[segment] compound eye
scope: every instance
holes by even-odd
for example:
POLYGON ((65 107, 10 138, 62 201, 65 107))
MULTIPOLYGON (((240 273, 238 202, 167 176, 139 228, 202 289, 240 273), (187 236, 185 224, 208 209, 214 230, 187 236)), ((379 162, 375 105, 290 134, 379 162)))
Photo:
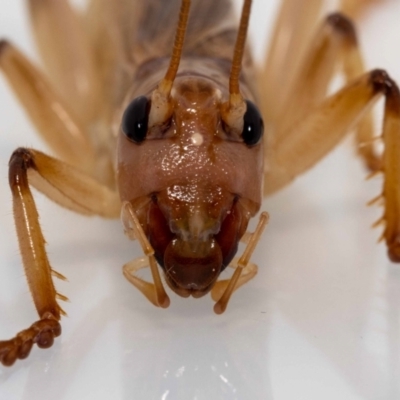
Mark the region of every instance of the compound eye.
POLYGON ((148 126, 148 120, 150 108, 150 102, 148 98, 144 96, 141 96, 136 98, 129 104, 124 113, 122 120, 122 130, 127 137, 127 138, 136 143, 142 143, 146 137, 148 126))
POLYGON ((246 145, 251 146, 256 145, 260 140, 263 134, 264 128, 263 120, 257 107, 250 100, 246 100, 247 109, 244 115, 244 123, 242 135, 243 140, 246 145))

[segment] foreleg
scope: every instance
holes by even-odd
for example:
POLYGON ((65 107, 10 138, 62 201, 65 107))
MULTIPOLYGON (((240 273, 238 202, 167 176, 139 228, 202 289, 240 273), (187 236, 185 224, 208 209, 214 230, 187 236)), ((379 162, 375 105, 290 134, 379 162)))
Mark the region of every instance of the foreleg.
POLYGON ((13 339, 0 342, 0 362, 7 366, 13 364, 17 358, 25 358, 29 355, 32 345, 36 343, 40 347, 50 347, 55 337, 62 333, 59 321, 64 313, 56 299, 67 299, 56 292, 53 281, 52 276, 64 279, 62 275, 54 271, 51 267, 45 249, 45 241, 40 227, 38 214, 30 188, 30 184, 41 191, 51 199, 64 207, 79 213, 89 215, 98 215, 108 218, 115 218, 119 216, 120 210, 120 203, 118 194, 103 186, 90 177, 70 166, 34 150, 20 148, 13 153, 9 165, 9 182, 13 198, 13 210, 20 250, 27 280, 40 320, 36 322, 28 329, 21 332, 13 339))

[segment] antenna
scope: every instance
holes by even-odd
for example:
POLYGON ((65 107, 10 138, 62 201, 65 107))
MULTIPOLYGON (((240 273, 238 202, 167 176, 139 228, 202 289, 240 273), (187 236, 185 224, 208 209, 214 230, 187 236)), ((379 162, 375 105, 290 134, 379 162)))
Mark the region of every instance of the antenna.
POLYGON ((172 113, 173 105, 170 96, 172 88, 179 67, 189 15, 191 0, 182 0, 179 16, 178 26, 177 26, 172 54, 169 66, 165 76, 161 81, 158 86, 153 92, 151 98, 151 107, 149 115, 149 127, 161 124, 168 120, 172 113))
POLYGON ((239 81, 245 47, 250 15, 252 0, 245 0, 243 5, 239 29, 235 45, 229 81, 229 100, 221 105, 221 116, 223 120, 229 128, 239 134, 243 131, 243 117, 247 109, 247 105, 240 92, 239 81))

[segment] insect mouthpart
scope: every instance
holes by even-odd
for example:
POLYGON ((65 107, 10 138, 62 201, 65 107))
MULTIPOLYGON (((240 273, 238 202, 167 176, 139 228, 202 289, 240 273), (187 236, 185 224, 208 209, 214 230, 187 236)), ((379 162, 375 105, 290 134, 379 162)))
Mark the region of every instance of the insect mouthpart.
POLYGON ((220 274, 231 261, 237 250, 239 240, 247 226, 248 218, 235 197, 231 195, 224 198, 224 202, 215 202, 211 207, 204 204, 197 204, 193 207, 180 204, 170 196, 160 193, 155 201, 150 204, 147 215, 147 227, 149 240, 155 252, 155 257, 165 273, 165 278, 170 288, 181 297, 191 296, 198 298, 208 293, 214 285, 220 274))
POLYGON ((178 238, 171 241, 166 250, 164 256, 164 268, 168 284, 176 293, 182 297, 188 297, 191 295, 196 298, 202 297, 207 294, 217 279, 221 271, 223 258, 221 249, 217 242, 212 238, 206 241, 186 241, 178 238))

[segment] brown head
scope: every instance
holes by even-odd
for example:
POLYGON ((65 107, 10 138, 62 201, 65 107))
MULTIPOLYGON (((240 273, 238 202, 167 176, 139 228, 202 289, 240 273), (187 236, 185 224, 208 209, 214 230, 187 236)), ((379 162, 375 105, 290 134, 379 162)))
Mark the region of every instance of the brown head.
POLYGON ((176 72, 170 73, 172 62, 166 76, 155 89, 131 100, 123 116, 118 148, 118 181, 121 200, 131 203, 148 238, 155 251, 156 259, 164 271, 167 284, 179 295, 201 297, 211 289, 221 272, 229 263, 236 253, 239 241, 245 232, 249 220, 260 208, 263 167, 262 120, 256 107, 250 99, 251 95, 243 88, 247 100, 243 99, 240 93, 233 93, 227 78, 221 73, 221 78, 208 78, 190 64, 177 74, 178 66, 174 66, 176 72))

